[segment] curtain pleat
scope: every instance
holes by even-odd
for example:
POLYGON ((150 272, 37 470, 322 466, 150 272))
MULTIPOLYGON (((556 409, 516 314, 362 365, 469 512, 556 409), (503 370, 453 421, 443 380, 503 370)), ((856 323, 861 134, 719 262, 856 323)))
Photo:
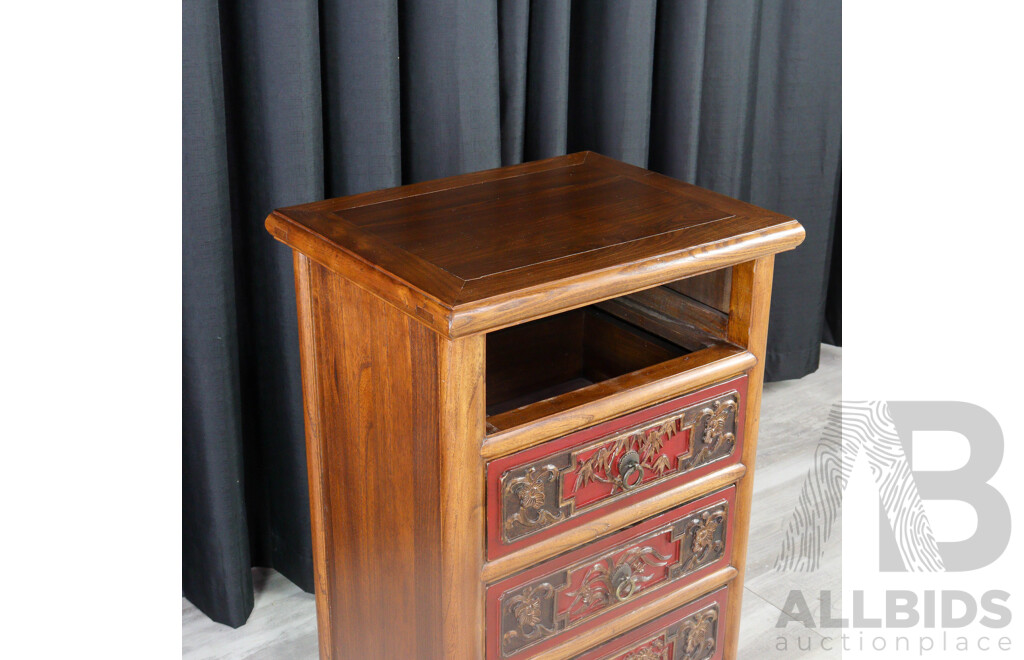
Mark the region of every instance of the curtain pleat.
POLYGON ((652 72, 654 51, 656 6, 655 0, 623 2, 615 0, 589 0, 573 4, 571 46, 569 152, 590 149, 635 165, 646 166, 649 146, 652 72))
POLYGON ((501 129, 500 133, 501 147, 501 165, 522 163, 524 142, 527 72, 530 20, 530 3, 519 0, 499 0, 499 82, 501 129))
POLYGON ((797 0, 765 3, 761 11, 754 118, 750 127, 748 190, 741 197, 753 203, 800 219, 807 231, 806 239, 798 250, 777 255, 765 372, 771 380, 797 378, 817 369, 825 315, 836 212, 841 129, 840 48, 841 23, 837 3, 831 12, 797 0))
POLYGON ((705 44, 697 154, 697 167, 693 183, 741 199, 749 187, 750 156, 750 131, 756 106, 755 100, 757 69, 758 17, 762 4, 753 0, 727 0, 707 3, 705 44))
POLYGON ((400 7, 399 35, 401 50, 403 172, 405 181, 421 181, 500 166, 500 127, 497 5, 477 0, 439 0, 432 2, 403 2, 400 7))
POLYGON ((374 0, 370 2, 352 2, 345 0, 322 0, 320 25, 326 185, 325 197, 336 197, 401 185, 402 179, 401 98, 397 0, 374 0))
POLYGON ((235 231, 236 287, 242 391, 245 478, 244 482, 250 549, 254 565, 272 566, 305 589, 312 589, 312 573, 297 324, 291 251, 275 241, 265 241, 263 221, 269 209, 323 197, 324 182, 319 21, 317 1, 280 3, 273 0, 257 0, 241 6, 229 2, 221 5, 233 226, 235 231))
POLYGON ((219 3, 208 0, 185 0, 183 18, 183 594, 218 622, 241 626, 253 606, 252 565, 273 566, 306 590, 313 588, 297 331, 291 253, 265 233, 262 220, 273 208, 590 149, 796 217, 808 228, 805 245, 777 259, 766 376, 769 380, 798 377, 816 369, 821 338, 838 341, 838 199, 840 152, 840 3, 791 0, 439 0, 427 2, 398 0, 219 3))
POLYGON ((649 166, 659 172, 691 183, 696 180, 703 85, 705 45, 708 7, 706 2, 661 2, 658 7, 656 51, 654 66, 649 166))
POLYGON ((240 383, 233 238, 219 16, 216 3, 210 1, 187 4, 183 16, 183 137, 182 144, 183 274, 183 472, 182 492, 183 506, 183 593, 198 607, 218 621, 236 626, 244 623, 253 605, 253 587, 249 569, 251 562, 243 483, 242 407, 240 383))
POLYGON ((569 0, 532 0, 530 4, 525 128, 523 156, 527 161, 547 158, 567 153, 569 81, 569 56, 571 4, 569 0))

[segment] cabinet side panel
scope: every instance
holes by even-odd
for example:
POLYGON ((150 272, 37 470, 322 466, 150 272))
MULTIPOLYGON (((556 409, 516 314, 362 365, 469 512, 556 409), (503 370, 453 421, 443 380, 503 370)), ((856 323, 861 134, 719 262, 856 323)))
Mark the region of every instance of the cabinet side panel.
POLYGON ((330 560, 326 540, 329 534, 323 501, 325 471, 322 466, 323 439, 320 426, 320 397, 316 356, 316 335, 314 327, 310 278, 311 261, 297 251, 292 254, 295 276, 302 376, 308 481, 312 539, 312 547, 319 649, 322 660, 333 660, 330 619, 330 603, 328 599, 328 575, 327 566, 330 560))
POLYGON ((760 410, 774 262, 774 255, 770 255, 733 267, 728 338, 732 342, 745 347, 757 358, 757 363, 748 373, 748 384, 744 425, 744 443, 741 460, 748 469, 737 484, 736 508, 732 562, 738 573, 732 584, 726 619, 724 660, 734 660, 737 656, 747 550, 760 410))
POLYGON ((326 658, 388 657, 442 657, 439 453, 439 361, 437 336, 433 332, 391 306, 312 261, 308 269, 315 353, 315 373, 320 465, 310 464, 312 484, 319 470, 323 523, 313 527, 324 535, 325 599, 318 598, 318 624, 329 623, 329 634, 320 638, 331 646, 326 658), (322 600, 327 600, 327 615, 320 613, 322 600))

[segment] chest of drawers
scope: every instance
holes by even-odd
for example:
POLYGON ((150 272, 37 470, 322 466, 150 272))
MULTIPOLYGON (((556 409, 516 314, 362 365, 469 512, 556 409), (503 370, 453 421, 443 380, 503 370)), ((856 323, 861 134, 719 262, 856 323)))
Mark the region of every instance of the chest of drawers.
POLYGON ((735 658, 774 255, 799 245, 805 232, 795 220, 589 152, 278 210, 266 219, 272 236, 293 248, 301 347, 320 658, 589 658, 735 658))

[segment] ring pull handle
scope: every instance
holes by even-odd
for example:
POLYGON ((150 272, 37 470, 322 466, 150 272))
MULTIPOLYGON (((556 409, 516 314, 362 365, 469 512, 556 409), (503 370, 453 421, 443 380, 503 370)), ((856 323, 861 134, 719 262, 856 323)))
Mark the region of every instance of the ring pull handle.
POLYGON ((621 481, 621 487, 626 491, 633 489, 643 481, 644 475, 644 469, 640 462, 640 455, 635 451, 631 450, 624 454, 620 460, 618 466, 618 471, 621 481))
POLYGON ((632 578, 632 568, 628 565, 622 565, 613 573, 612 580, 613 593, 618 601, 622 601, 628 599, 634 592, 636 584, 632 578))

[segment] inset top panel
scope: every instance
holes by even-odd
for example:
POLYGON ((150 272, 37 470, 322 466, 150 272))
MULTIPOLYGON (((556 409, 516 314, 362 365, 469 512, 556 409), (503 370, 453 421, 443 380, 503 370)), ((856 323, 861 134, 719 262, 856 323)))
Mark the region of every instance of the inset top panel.
POLYGON ((585 164, 483 182, 331 213, 336 220, 349 223, 380 240, 416 256, 461 279, 474 280, 614 246, 730 217, 728 212, 685 198, 585 164))

